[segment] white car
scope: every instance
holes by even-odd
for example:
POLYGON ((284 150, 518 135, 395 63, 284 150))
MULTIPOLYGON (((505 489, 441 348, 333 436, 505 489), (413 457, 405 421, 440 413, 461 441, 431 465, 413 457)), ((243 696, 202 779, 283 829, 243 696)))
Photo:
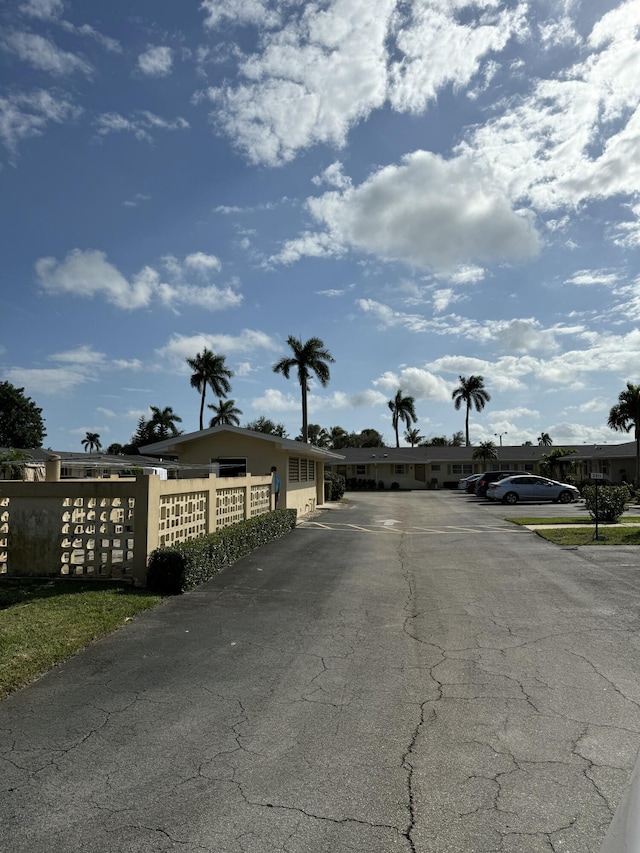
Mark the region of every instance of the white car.
POLYGON ((579 490, 573 485, 552 480, 540 476, 523 474, 504 478, 488 485, 486 497, 490 499, 513 505, 520 501, 543 501, 547 500, 555 502, 568 503, 578 499, 580 495, 579 490))
POLYGON ((460 479, 457 484, 457 489, 462 490, 466 490, 471 482, 477 480, 480 476, 480 474, 473 474, 468 476, 467 476, 460 479))

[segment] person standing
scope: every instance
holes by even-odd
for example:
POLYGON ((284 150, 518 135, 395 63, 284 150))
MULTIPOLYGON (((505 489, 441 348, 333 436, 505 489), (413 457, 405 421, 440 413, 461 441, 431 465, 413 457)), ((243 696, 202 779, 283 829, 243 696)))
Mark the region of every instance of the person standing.
POLYGON ((278 508, 279 497, 280 483, 280 479, 278 475, 276 466, 271 466, 274 500, 274 509, 278 508))

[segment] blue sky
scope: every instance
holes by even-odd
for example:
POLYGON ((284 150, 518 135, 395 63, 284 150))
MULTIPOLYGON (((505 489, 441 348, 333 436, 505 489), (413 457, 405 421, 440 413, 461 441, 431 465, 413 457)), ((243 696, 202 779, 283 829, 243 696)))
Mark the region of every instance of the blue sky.
POLYGON ((520 444, 549 431, 555 444, 625 441, 606 427, 607 414, 627 380, 640 383, 640 85, 640 2, 515 2, 451 0, 326 0, 319 2, 248 0, 114 0, 24 0, 0 6, 0 176, 3 310, 0 331, 0 378, 22 388, 44 411, 47 447, 79 451, 86 431, 99 432, 103 446, 128 440, 150 405, 173 407, 187 432, 198 428, 199 396, 190 386, 186 358, 209 346, 234 370, 231 396, 242 411, 242 424, 261 415, 285 424, 292 439, 301 429, 299 386, 272 371, 289 337, 320 337, 335 358, 329 386, 311 388, 309 421, 352 430, 376 428, 393 444, 388 402, 399 388, 415 397, 421 435, 450 435, 465 425, 450 399, 460 375, 483 374, 492 401, 470 421, 473 444, 505 432, 504 443, 520 444))

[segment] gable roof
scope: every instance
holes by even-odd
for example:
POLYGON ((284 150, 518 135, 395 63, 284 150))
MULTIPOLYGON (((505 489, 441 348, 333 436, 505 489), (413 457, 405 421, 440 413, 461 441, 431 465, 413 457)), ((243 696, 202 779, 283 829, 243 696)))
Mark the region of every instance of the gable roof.
POLYGON ((228 425, 220 425, 202 430, 180 435, 158 442, 145 445, 139 448, 141 452, 154 456, 164 454, 177 454, 179 446, 192 442, 201 440, 213 436, 228 434, 238 435, 253 439, 269 442, 279 449, 299 455, 328 461, 341 461, 345 457, 340 453, 323 449, 313 445, 273 435, 228 425))

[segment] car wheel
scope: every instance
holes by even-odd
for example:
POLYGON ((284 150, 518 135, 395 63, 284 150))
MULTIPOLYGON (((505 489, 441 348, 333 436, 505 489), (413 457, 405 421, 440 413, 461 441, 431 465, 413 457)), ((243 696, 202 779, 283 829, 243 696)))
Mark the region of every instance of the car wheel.
POLYGON ((560 493, 558 498, 559 502, 564 504, 572 502, 573 498, 572 494, 568 491, 564 491, 560 493))
POLYGON ((511 505, 515 505, 519 499, 517 494, 514 492, 508 492, 503 499, 503 503, 511 505))

